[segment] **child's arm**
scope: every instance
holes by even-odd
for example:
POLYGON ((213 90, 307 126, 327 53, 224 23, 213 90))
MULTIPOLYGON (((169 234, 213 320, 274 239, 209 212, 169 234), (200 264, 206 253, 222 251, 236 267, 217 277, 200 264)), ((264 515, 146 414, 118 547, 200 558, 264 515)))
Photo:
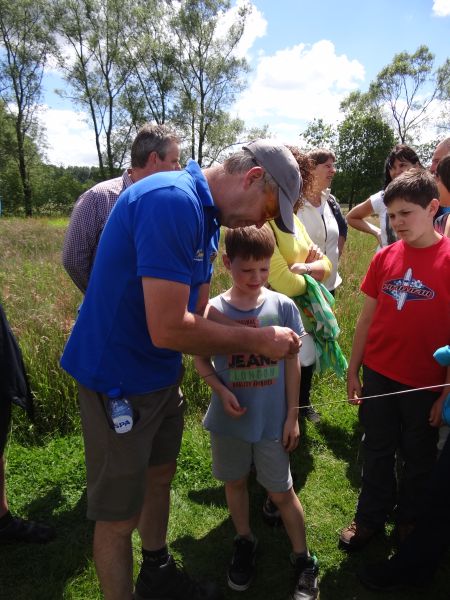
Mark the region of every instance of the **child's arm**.
POLYGON ((283 433, 283 446, 287 452, 293 451, 298 445, 300 434, 298 419, 299 407, 300 371, 300 363, 298 359, 284 360, 286 396, 287 406, 287 416, 284 424, 283 433))
POLYGON ((355 330, 353 341, 352 350, 347 373, 347 397, 352 404, 359 404, 358 398, 361 394, 361 383, 359 377, 359 371, 362 361, 368 333, 378 301, 370 296, 366 296, 355 330))
POLYGON ((450 392, 450 365, 447 369, 446 378, 444 383, 449 383, 449 387, 445 387, 440 395, 433 405, 430 412, 429 421, 430 425, 434 427, 439 427, 442 423, 442 411, 443 405, 447 396, 450 392))
POLYGON ((217 395, 221 399, 225 413, 232 418, 239 418, 245 413, 247 409, 241 407, 236 397, 223 383, 214 371, 214 368, 209 357, 194 356, 194 364, 199 374, 217 395))

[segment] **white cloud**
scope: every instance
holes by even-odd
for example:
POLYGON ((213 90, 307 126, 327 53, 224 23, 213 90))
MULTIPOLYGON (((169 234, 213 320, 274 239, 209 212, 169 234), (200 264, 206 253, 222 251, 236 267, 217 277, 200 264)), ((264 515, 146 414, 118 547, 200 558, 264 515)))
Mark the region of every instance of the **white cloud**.
POLYGON ((279 131, 275 129, 275 121, 279 121, 279 126, 285 131, 296 128, 297 136, 306 122, 316 118, 322 118, 327 122, 336 122, 342 118, 339 112, 339 104, 348 93, 359 88, 364 78, 365 73, 363 65, 356 60, 350 60, 345 54, 337 55, 333 42, 322 40, 312 45, 301 44, 278 51, 272 56, 259 56, 255 75, 248 88, 241 96, 235 106, 236 113, 249 125, 268 123, 271 131, 279 135, 279 131))
POLYGON ((248 58, 248 53, 257 38, 265 37, 267 29, 267 21, 257 7, 245 0, 238 0, 235 5, 222 15, 218 23, 217 33, 220 37, 225 36, 230 27, 236 20, 239 9, 244 6, 249 6, 251 11, 246 20, 244 32, 234 53, 238 56, 248 58))
POLYGON ((450 16, 450 0, 434 0, 433 3, 433 14, 436 16, 441 17, 445 17, 450 16))
POLYGON ((40 112, 40 121, 45 126, 47 146, 46 153, 49 163, 64 166, 74 165, 85 166, 94 166, 98 164, 98 159, 96 154, 94 134, 92 128, 88 123, 83 113, 68 109, 55 109, 43 107, 40 112))

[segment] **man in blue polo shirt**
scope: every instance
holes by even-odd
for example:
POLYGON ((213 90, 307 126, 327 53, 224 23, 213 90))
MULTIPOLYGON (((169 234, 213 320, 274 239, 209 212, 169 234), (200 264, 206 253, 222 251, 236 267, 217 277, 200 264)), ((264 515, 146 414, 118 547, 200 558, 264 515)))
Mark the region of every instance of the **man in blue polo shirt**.
POLYGON ((182 437, 184 404, 179 388, 182 375, 181 353, 212 355, 236 352, 262 353, 273 359, 296 355, 300 344, 298 336, 290 329, 281 327, 237 328, 222 322, 219 314, 202 317, 208 298, 209 284, 218 247, 219 227, 262 226, 268 219, 277 218, 283 228, 293 232, 293 207, 301 192, 301 178, 296 161, 286 147, 266 140, 256 140, 228 158, 225 162, 202 171, 193 160, 184 171, 159 173, 143 179, 123 192, 112 212, 102 235, 87 292, 78 318, 63 354, 61 364, 78 382, 87 467, 88 518, 95 520, 94 559, 105 600, 132 600, 133 592, 131 534, 137 527, 142 541, 143 562, 136 584, 134 599, 205 600, 220 598, 220 591, 212 584, 195 582, 177 567, 167 548, 166 539, 170 500, 170 489, 182 437), (112 429, 108 409, 107 392, 118 387, 134 408, 135 424, 130 433, 118 434, 112 429))

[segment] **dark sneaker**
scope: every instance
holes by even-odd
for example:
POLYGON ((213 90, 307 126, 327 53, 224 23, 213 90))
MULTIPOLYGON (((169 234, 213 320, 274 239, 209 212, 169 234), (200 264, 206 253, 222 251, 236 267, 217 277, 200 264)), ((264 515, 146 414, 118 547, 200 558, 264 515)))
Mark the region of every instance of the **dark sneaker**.
POLYGON ((269 496, 267 496, 265 501, 263 505, 262 512, 265 522, 271 526, 279 526, 283 524, 281 518, 280 513, 277 507, 271 500, 269 496))
POLYGON ((395 591, 407 586, 411 586, 420 587, 426 585, 431 581, 432 573, 429 569, 425 570, 419 572, 411 567, 401 566, 395 557, 370 565, 362 566, 357 572, 358 577, 364 586, 372 590, 390 592, 395 591))
POLYGON ((227 574, 227 579, 229 587, 236 591, 244 591, 249 587, 253 577, 255 569, 256 553, 257 542, 256 538, 252 541, 242 537, 236 536, 234 543, 234 550, 231 562, 227 574))
POLYGON ((7 521, 0 530, 0 543, 46 543, 52 540, 56 537, 56 532, 54 528, 48 525, 12 516, 9 512, 2 518, 7 521))
POLYGON ((295 570, 296 582, 294 590, 289 600, 317 600, 319 595, 318 580, 318 574, 319 570, 318 566, 318 562, 315 556, 308 557, 297 557, 294 564, 295 570))
POLYGON ((316 411, 316 409, 311 405, 310 405, 303 408, 302 406, 301 411, 301 412, 306 419, 313 423, 319 423, 321 419, 320 413, 316 411))
POLYGON ((211 582, 197 582, 191 579, 187 574, 175 561, 170 554, 169 559, 166 564, 156 567, 147 565, 144 559, 140 572, 136 582, 134 600, 222 600, 222 595, 217 585, 211 582))

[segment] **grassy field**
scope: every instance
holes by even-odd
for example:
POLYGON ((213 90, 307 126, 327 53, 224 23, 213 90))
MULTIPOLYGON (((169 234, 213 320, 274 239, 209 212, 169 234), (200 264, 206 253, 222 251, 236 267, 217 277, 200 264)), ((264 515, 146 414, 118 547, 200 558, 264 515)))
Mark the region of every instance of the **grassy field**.
MULTIPOLYGON (((14 411, 11 440, 6 450, 9 500, 12 512, 54 523, 58 532, 57 540, 46 546, 0 546, 0 600, 93 600, 101 598, 91 557, 92 524, 85 520, 85 475, 74 382, 59 369, 58 361, 81 297, 60 266, 60 254, 66 221, 60 220, 38 220, 0 219, 0 299, 21 345, 37 401, 37 419, 34 425, 29 424, 18 409, 14 411)), ((173 494, 169 537, 172 551, 194 575, 216 579, 222 585, 225 599, 285 600, 292 586, 288 540, 282 528, 269 528, 262 521, 261 508, 265 493, 252 480, 252 526, 259 540, 257 575, 250 589, 241 595, 226 588, 225 575, 234 531, 226 509, 223 489, 211 476, 208 439, 201 427, 201 418, 208 401, 208 389, 196 378, 188 357, 184 391, 190 406, 173 494)), ((319 425, 306 424, 299 449, 291 456, 296 488, 305 509, 309 545, 319 558, 321 569, 321 600, 370 600, 379 597, 361 587, 355 575, 358 565, 387 555, 393 549, 389 536, 377 540, 360 555, 348 556, 337 548, 337 532, 352 519, 358 490, 360 466, 358 456, 360 434, 355 408, 346 404, 344 383, 330 374, 314 380, 312 397, 323 416, 319 425)), ((341 346, 348 357, 355 322, 361 303, 358 287, 375 247, 375 239, 352 231, 342 261, 341 272, 344 282, 337 295, 337 314, 341 329, 341 346)), ((448 560, 440 570, 434 584, 424 592, 411 591, 384 595, 388 599, 449 599, 448 584, 450 569, 448 560)), ((213 280, 213 293, 227 286, 227 275, 219 268, 213 280)), ((140 551, 137 536, 134 542, 137 571, 140 551)))

